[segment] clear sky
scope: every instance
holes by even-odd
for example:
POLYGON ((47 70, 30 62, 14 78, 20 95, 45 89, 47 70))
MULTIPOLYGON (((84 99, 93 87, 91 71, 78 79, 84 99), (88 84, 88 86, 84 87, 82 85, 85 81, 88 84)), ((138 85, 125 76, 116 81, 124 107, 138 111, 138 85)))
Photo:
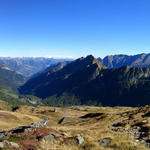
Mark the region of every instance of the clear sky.
POLYGON ((150 53, 150 0, 0 0, 0 56, 36 56, 73 57, 78 57, 92 54, 97 57, 102 57, 113 54, 127 54, 150 53))

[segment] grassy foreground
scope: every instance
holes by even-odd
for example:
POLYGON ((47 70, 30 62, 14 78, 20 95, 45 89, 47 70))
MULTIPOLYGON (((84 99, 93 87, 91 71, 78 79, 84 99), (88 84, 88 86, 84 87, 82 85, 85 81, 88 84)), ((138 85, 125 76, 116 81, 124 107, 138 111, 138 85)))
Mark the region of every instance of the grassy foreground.
MULTIPOLYGON (((43 121, 43 118, 50 118, 48 125, 51 128, 59 132, 63 133, 67 140, 59 139, 52 142, 40 141, 40 146, 35 149, 40 150, 149 150, 146 148, 127 133, 123 132, 117 132, 110 130, 109 126, 116 122, 123 120, 130 116, 132 112, 136 112, 140 108, 120 107, 91 107, 87 106, 81 107, 74 106, 74 107, 61 108, 57 108, 57 112, 53 112, 54 108, 52 107, 41 106, 37 107, 27 106, 23 106, 18 109, 14 112, 11 111, 11 106, 9 106, 4 102, 0 102, 0 130, 9 130, 15 128, 19 126, 28 125, 33 122, 43 121), (98 141, 104 138, 111 138, 112 140, 108 147, 103 147, 99 145, 98 141), (80 145, 74 141, 69 137, 74 137, 78 135, 84 137, 84 142, 80 145), (67 116, 71 119, 62 123, 58 123, 64 116, 67 116)), ((130 119, 136 123, 142 122, 143 120, 142 116, 145 112, 140 111, 140 112, 136 114, 130 119)), ((132 128, 133 125, 127 124, 124 128, 132 128)), ((149 127, 149 122, 144 125, 149 127)))

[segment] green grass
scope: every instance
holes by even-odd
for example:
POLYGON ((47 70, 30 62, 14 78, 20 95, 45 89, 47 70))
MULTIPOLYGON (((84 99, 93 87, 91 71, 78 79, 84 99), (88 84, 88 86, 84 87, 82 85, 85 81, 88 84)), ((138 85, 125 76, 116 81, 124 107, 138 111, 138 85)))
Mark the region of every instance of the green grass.
POLYGON ((21 136, 21 137, 17 135, 12 135, 14 136, 9 137, 9 139, 7 139, 7 141, 12 142, 16 142, 20 141, 25 140, 28 138, 26 137, 21 136))

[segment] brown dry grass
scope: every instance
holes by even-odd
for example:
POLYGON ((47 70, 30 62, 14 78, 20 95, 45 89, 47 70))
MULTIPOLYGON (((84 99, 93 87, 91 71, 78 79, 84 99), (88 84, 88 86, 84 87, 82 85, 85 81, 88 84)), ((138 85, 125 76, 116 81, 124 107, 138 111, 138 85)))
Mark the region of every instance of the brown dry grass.
POLYGON ((23 106, 15 112, 7 111, 0 111, 0 129, 8 129, 16 127, 22 125, 26 125, 32 122, 42 121, 43 118, 50 118, 48 126, 55 130, 60 131, 58 132, 64 133, 66 140, 57 140, 53 142, 48 142, 42 141, 38 150, 147 150, 128 135, 124 133, 113 132, 108 129, 108 125, 113 123, 126 117, 126 114, 121 116, 117 114, 129 111, 133 111, 138 108, 124 107, 88 107, 90 106, 79 107, 57 108, 58 112, 57 113, 53 112, 54 107, 37 107, 23 106), (109 137, 112 139, 111 145, 107 148, 100 147, 97 140, 109 137), (70 123, 62 124, 58 124, 58 121, 64 116, 69 116, 76 119, 70 123), (76 135, 80 135, 84 137, 85 140, 83 144, 79 145, 73 139, 69 140, 70 137, 75 137, 76 135), (78 119, 83 116, 89 113, 104 113, 104 115, 102 116, 91 117, 83 119, 78 119))
POLYGON ((42 119, 38 117, 31 115, 21 113, 8 111, 0 111, 0 129, 5 130, 9 130, 13 128, 15 128, 19 126, 31 124, 33 122, 37 122, 42 121, 42 119))
POLYGON ((0 110, 9 110, 7 111, 11 110, 11 104, 10 106, 7 102, 0 100, 0 110))

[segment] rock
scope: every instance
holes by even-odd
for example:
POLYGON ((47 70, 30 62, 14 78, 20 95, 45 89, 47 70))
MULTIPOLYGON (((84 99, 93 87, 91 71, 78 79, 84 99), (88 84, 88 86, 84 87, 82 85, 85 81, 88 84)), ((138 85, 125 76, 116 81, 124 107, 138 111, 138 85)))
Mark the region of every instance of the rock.
POLYGON ((47 124, 49 120, 49 118, 45 118, 43 122, 43 125, 46 126, 47 126, 47 124))
POLYGON ((43 123, 37 122, 33 123, 29 126, 32 128, 44 127, 43 123))
POLYGON ((142 144, 147 148, 150 148, 150 143, 145 142, 145 143, 142 144))
POLYGON ((131 145, 135 146, 139 145, 135 142, 130 142, 131 145))
POLYGON ((100 139, 98 142, 100 146, 104 147, 108 147, 110 144, 112 140, 111 138, 103 138, 105 139, 100 139))
POLYGON ((148 123, 148 120, 144 120, 141 122, 145 123, 148 123))
POLYGON ((81 136, 76 136, 75 139, 77 140, 78 144, 82 144, 84 142, 84 138, 81 136))
POLYGON ((14 142, 10 142, 6 140, 2 142, 0 142, 0 148, 5 148, 3 147, 10 148, 19 148, 19 145, 18 144, 14 142))
POLYGON ((4 138, 6 135, 6 133, 4 132, 0 132, 0 139, 4 138))
POLYGON ((59 137, 61 137, 63 135, 56 133, 51 134, 56 138, 59 137))
POLYGON ((30 126, 32 128, 44 127, 48 125, 47 124, 49 120, 49 118, 45 118, 43 121, 43 123, 39 122, 32 123, 30 126))
POLYGON ((57 110, 58 109, 54 108, 54 112, 57 112, 57 110))
POLYGON ((55 139, 53 135, 51 134, 46 136, 45 136, 42 138, 46 141, 53 141, 55 139))
POLYGON ((19 148, 19 145, 17 143, 13 142, 9 142, 11 146, 11 147, 15 148, 19 148))
POLYGON ((0 148, 4 148, 4 142, 0 142, 0 148))
POLYGON ((28 128, 23 131, 25 132, 31 132, 32 130, 32 128, 28 128))

